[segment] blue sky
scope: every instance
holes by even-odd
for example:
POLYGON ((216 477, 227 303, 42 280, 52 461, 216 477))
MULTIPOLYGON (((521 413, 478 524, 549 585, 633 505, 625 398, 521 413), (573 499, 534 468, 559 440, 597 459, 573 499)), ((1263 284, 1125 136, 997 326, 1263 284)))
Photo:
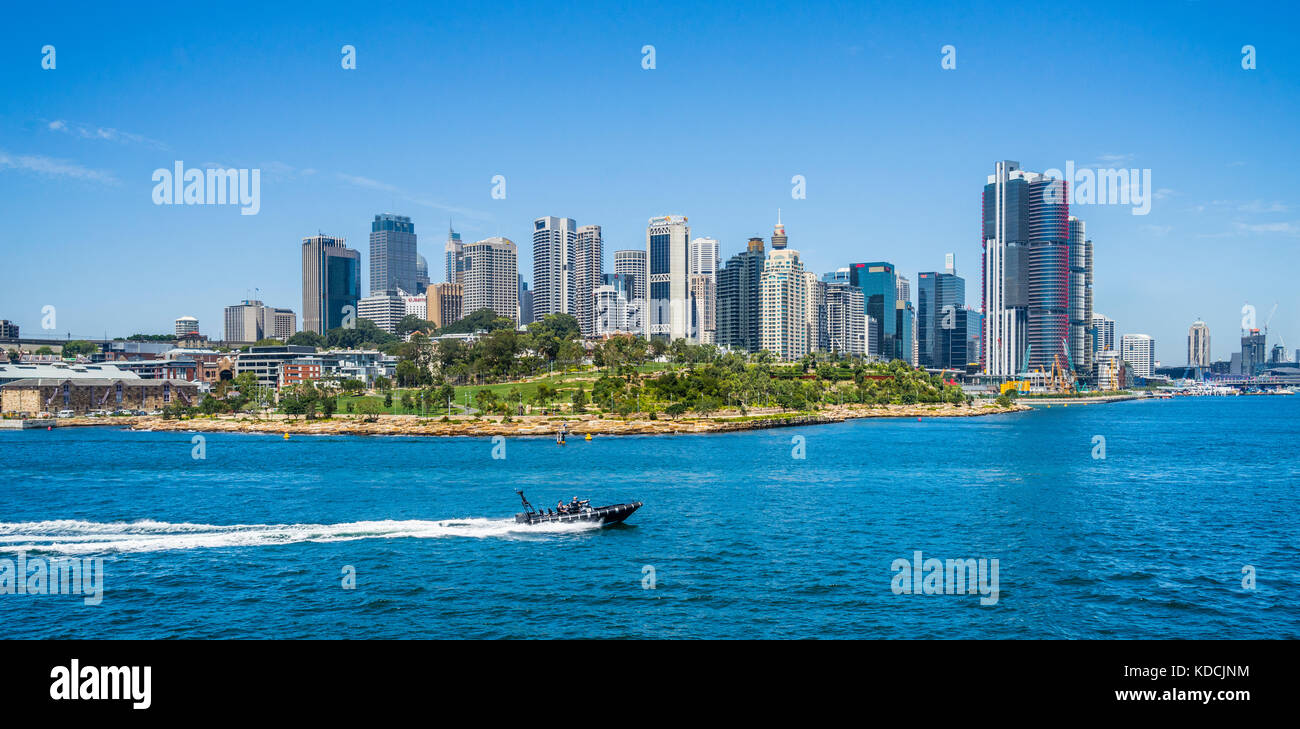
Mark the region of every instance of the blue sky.
POLYGON ((170 331, 176 316, 197 315, 206 334, 220 336, 221 310, 257 290, 268 304, 300 310, 300 238, 318 231, 345 236, 367 258, 369 222, 378 211, 411 215, 436 281, 449 217, 467 241, 500 234, 521 243, 521 271, 531 280, 530 222, 540 215, 558 215, 605 227, 607 267, 614 249, 643 246, 646 219, 663 213, 689 216, 693 234, 720 238, 724 258, 740 250, 750 235, 769 236, 779 207, 793 247, 819 273, 853 261, 890 260, 915 283, 917 271, 938 269, 949 251, 968 280, 968 302, 979 305, 979 193, 996 160, 1013 158, 1032 171, 1076 166, 1150 168, 1158 196, 1146 217, 1119 205, 1071 207, 1086 223, 1096 251, 1095 309, 1117 320, 1119 332, 1152 334, 1164 363, 1184 363, 1187 326, 1199 316, 1210 324, 1216 359, 1237 348, 1242 304, 1255 305, 1261 325, 1276 302, 1269 340, 1300 349, 1300 203, 1295 184, 1300 62, 1294 30, 1300 12, 1281 3, 1090 3, 1032 16, 1016 4, 868 4, 520 3, 375 5, 312 3, 300 11, 230 2, 204 9, 172 4, 125 9, 73 4, 14 9, 0 34, 0 315, 37 334, 43 305, 57 306, 59 334, 94 336, 170 331), (245 217, 230 206, 155 206, 151 173, 176 162, 262 169, 261 213, 245 217), (344 43, 357 48, 357 69, 339 67, 344 43), (491 199, 491 177, 506 176, 507 199, 491 199), (940 48, 957 48, 957 69, 942 70, 940 48), (1243 71, 1241 47, 1256 46, 1257 69, 1243 71), (807 198, 791 199, 791 177, 807 179, 807 198), (40 68, 45 44, 56 46, 56 69, 40 68), (655 45, 656 69, 643 70, 641 48, 655 45))

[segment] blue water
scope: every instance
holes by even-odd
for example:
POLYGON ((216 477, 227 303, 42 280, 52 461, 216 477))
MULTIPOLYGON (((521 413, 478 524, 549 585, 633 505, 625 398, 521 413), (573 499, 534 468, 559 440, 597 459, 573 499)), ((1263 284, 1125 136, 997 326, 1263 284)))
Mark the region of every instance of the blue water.
POLYGON ((110 428, 0 431, 0 557, 104 557, 104 601, 93 607, 72 595, 0 595, 0 636, 8 638, 338 638, 464 637, 719 638, 1300 638, 1300 396, 1184 399, 1072 407, 985 418, 857 421, 834 425, 698 436, 600 437, 559 447, 550 439, 511 439, 501 460, 487 438, 327 437, 206 434, 206 460, 193 459, 190 433, 128 433, 110 428), (978 595, 894 594, 892 563, 916 552, 942 559, 999 559, 999 600, 982 606, 978 595), (542 532, 515 527, 518 485, 539 505, 581 494, 596 504, 641 500, 646 505, 622 527, 542 532), (1093 459, 1095 435, 1106 438, 1106 459, 1093 459), (803 436, 806 458, 792 458, 792 437, 803 436), (1255 568, 1255 589, 1241 585, 1246 565, 1255 568), (355 590, 341 587, 348 566, 356 571, 355 590), (654 568, 654 589, 645 589, 646 565, 654 568))

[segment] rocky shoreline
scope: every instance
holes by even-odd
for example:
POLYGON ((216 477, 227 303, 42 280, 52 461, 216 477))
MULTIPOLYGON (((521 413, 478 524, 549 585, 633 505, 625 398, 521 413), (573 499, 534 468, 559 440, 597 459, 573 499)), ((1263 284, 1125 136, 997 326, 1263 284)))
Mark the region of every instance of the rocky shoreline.
MULTIPOLYGON (((651 435, 725 432, 834 423, 861 418, 880 418, 975 417, 1026 411, 1032 408, 1014 403, 1009 409, 988 405, 983 406, 919 405, 833 406, 814 413, 792 413, 773 410, 753 410, 743 417, 737 412, 726 412, 708 417, 693 417, 646 419, 601 418, 593 414, 562 416, 521 416, 504 423, 497 415, 489 419, 453 418, 448 421, 411 415, 381 415, 370 421, 358 416, 336 414, 334 418, 309 420, 279 414, 261 418, 228 415, 177 420, 165 420, 157 417, 137 418, 129 426, 135 431, 179 431, 322 435, 366 435, 554 437, 562 423, 571 436, 602 435, 651 435)), ((103 419, 78 419, 99 421, 71 423, 67 425, 113 425, 103 419)))

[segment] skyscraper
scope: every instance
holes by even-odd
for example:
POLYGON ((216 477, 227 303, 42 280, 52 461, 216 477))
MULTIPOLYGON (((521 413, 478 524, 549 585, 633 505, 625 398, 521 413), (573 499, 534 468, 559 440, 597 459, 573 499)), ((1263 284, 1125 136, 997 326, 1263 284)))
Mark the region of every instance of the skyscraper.
POLYGON ((1105 351, 1118 351, 1116 344, 1116 328, 1115 321, 1095 311, 1092 316, 1092 321, 1094 333, 1094 353, 1099 353, 1105 351))
POLYGON ((463 246, 460 234, 454 231, 449 222, 448 238, 445 247, 445 282, 463 284, 463 246))
POLYGON ((828 338, 827 350, 842 355, 865 356, 867 352, 866 341, 866 316, 864 310, 862 291, 848 282, 825 283, 825 298, 826 326, 828 338))
POLYGON ((1266 345, 1266 335, 1253 328, 1244 331, 1241 341, 1240 364, 1240 374, 1248 376, 1255 376, 1264 367, 1266 355, 1265 349, 1266 345))
POLYGON ((528 285, 521 275, 519 277, 519 286, 518 299, 520 314, 519 324, 526 325, 535 322, 533 304, 533 294, 528 285))
POLYGON ((419 291, 418 276, 417 240, 413 225, 409 217, 390 214, 377 214, 373 222, 370 237, 370 294, 396 293, 399 289, 408 292, 419 291))
POLYGON ((576 264, 577 226, 573 219, 548 216, 535 219, 533 234, 533 284, 534 288, 533 301, 535 319, 541 321, 546 315, 565 313, 577 316, 576 293, 576 264))
POLYGON ((1192 367, 1209 367, 1211 362, 1210 351, 1210 334, 1208 326, 1204 321, 1196 320, 1189 329, 1188 342, 1188 365, 1192 367))
POLYGON ((1049 370, 1057 360, 1064 364, 1069 327, 1069 264, 1068 183, 1020 169, 1018 161, 997 161, 994 174, 989 176, 983 192, 983 245, 984 373, 1009 378, 1026 369, 1049 370))
POLYGON ((690 244, 688 268, 688 284, 693 303, 692 310, 692 326, 698 333, 698 338, 701 342, 713 343, 716 338, 717 271, 719 262, 719 243, 716 239, 708 237, 699 237, 692 240, 690 244))
POLYGON ((329 330, 343 326, 345 317, 355 317, 361 293, 360 281, 361 277, 360 252, 347 248, 345 238, 317 235, 302 238, 302 274, 303 330, 323 335, 329 330))
POLYGON ((1154 373, 1155 351, 1155 342, 1153 338, 1144 334, 1124 334, 1121 341, 1121 358, 1132 367, 1134 374, 1141 377, 1151 377, 1154 373))
POLYGON ((854 263, 850 268, 850 283, 863 291, 865 313, 877 322, 874 337, 868 346, 884 361, 910 358, 910 338, 907 344, 908 352, 904 352, 900 320, 897 275, 893 265, 887 262, 854 263))
POLYGON ((646 231, 646 245, 649 285, 646 321, 648 338, 663 338, 671 341, 681 338, 695 340, 698 334, 691 330, 688 278, 688 266, 690 230, 685 216, 661 216, 650 219, 646 231))
POLYGON ((224 315, 224 333, 226 342, 256 342, 263 339, 271 338, 278 339, 283 342, 296 333, 296 314, 290 309, 265 306, 261 300, 244 300, 240 304, 226 307, 224 315))
POLYGON ((594 292, 602 283, 603 269, 603 241, 600 225, 586 225, 578 228, 576 237, 575 282, 576 315, 583 336, 594 336, 596 332, 596 322, 594 292))
POLYGON ((493 237, 465 245, 463 250, 465 262, 463 294, 463 311, 466 316, 484 308, 493 310, 497 316, 515 320, 518 315, 518 287, 517 248, 513 242, 503 237, 493 237))
POLYGON ((445 327, 463 318, 463 289, 461 284, 453 283, 441 283, 429 286, 426 293, 427 319, 440 329, 445 327))
POLYGON ((421 296, 431 282, 428 269, 428 263, 424 256, 417 253, 416 272, 416 287, 415 291, 421 292, 421 296))
POLYGON ((826 306, 826 294, 827 284, 819 279, 814 271, 805 271, 804 276, 806 308, 805 320, 809 352, 826 351, 829 347, 829 336, 826 306))
POLYGON ((716 341, 718 345, 742 352, 757 352, 761 347, 759 322, 760 316, 760 283, 765 261, 764 243, 762 238, 749 238, 746 250, 733 256, 719 272, 717 284, 716 341))
POLYGON ((807 283, 804 269, 797 250, 783 249, 773 251, 766 261, 760 279, 760 347, 784 361, 797 360, 808 353, 808 330, 807 283))
POLYGON ((646 264, 646 249, 626 249, 615 251, 614 256, 614 273, 616 274, 632 276, 632 289, 629 293, 629 301, 636 299, 645 299, 647 295, 648 274, 646 264))
POLYGON ((1068 355, 1076 373, 1093 375, 1093 349, 1089 334, 1092 327, 1093 288, 1092 241, 1087 239, 1085 222, 1071 215, 1068 219, 1069 227, 1069 344, 1068 355))
POLYGON ((964 368, 966 364, 966 352, 965 279, 955 274, 955 262, 952 254, 948 254, 944 271, 922 272, 918 274, 916 336, 918 365, 927 368, 964 368), (955 361, 951 358, 955 353, 961 358, 955 361))

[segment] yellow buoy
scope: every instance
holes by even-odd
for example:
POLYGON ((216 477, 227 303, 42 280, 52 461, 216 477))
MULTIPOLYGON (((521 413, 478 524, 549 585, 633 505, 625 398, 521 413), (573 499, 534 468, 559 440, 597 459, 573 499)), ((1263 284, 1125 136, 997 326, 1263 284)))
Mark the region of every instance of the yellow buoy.
POLYGON ((286 431, 283 435, 283 439, 287 440, 290 439, 290 436, 286 431))
POLYGON ((588 441, 592 440, 592 436, 591 434, 587 434, 584 439, 588 441))

